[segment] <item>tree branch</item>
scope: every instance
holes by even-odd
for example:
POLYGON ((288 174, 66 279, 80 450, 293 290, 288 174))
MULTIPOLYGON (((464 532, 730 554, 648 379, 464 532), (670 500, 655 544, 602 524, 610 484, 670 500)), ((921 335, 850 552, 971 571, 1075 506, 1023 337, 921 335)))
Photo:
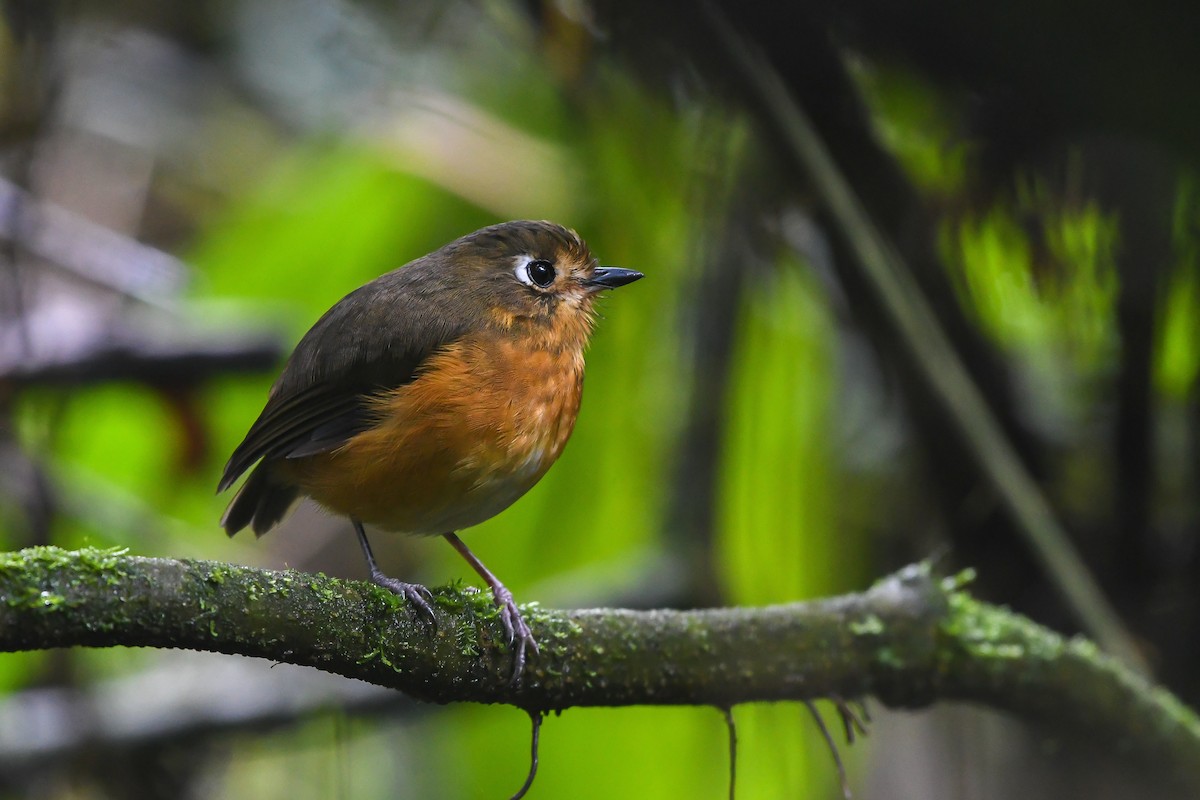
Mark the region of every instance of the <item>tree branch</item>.
POLYGON ((974 700, 1070 731, 1086 731, 1088 740, 1145 757, 1176 782, 1200 789, 1200 718, 1163 689, 1155 687, 1081 638, 1068 640, 1020 616, 970 598, 955 579, 936 580, 925 566, 911 566, 860 594, 771 607, 673 611, 523 609, 541 646, 519 687, 507 684, 511 666, 490 596, 466 588, 442 588, 434 591, 437 631, 432 633, 394 596, 371 584, 293 572, 272 572, 211 562, 137 558, 115 552, 41 547, 0 555, 0 652, 72 646, 139 646, 176 647, 244 655, 309 666, 396 689, 432 702, 508 703, 534 711, 577 706, 651 704, 707 704, 725 707, 742 702, 873 695, 889 706, 916 708, 941 700, 974 700))

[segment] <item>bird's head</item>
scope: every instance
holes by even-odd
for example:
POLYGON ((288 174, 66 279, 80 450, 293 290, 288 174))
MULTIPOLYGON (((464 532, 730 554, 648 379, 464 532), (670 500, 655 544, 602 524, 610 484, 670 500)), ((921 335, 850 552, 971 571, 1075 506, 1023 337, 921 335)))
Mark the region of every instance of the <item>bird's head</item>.
POLYGON ((446 272, 445 279, 455 285, 461 301, 485 324, 532 337, 549 347, 583 346, 591 332, 594 300, 600 291, 625 285, 644 277, 639 271, 599 265, 582 239, 573 231, 547 221, 513 221, 485 228, 451 243, 430 257, 441 262, 446 272))

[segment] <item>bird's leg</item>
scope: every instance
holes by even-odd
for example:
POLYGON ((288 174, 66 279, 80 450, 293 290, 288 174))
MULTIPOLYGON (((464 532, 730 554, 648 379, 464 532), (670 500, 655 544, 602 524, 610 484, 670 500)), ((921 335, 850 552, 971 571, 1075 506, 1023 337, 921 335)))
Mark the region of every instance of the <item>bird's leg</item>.
POLYGON ((469 549, 455 533, 451 532, 442 535, 473 568, 492 590, 495 601, 500 610, 500 618, 506 632, 509 644, 514 647, 514 668, 512 678, 513 685, 519 683, 526 659, 526 648, 531 649, 534 653, 538 653, 538 646, 527 624, 524 620, 516 604, 512 594, 504 585, 469 549))
POLYGON ((402 582, 383 573, 377 564, 362 524, 359 520, 351 518, 352 522, 365 557, 371 581, 376 584, 404 598, 411 604, 417 607, 429 625, 436 625, 436 620, 430 602, 432 595, 427 588, 418 584, 402 582))

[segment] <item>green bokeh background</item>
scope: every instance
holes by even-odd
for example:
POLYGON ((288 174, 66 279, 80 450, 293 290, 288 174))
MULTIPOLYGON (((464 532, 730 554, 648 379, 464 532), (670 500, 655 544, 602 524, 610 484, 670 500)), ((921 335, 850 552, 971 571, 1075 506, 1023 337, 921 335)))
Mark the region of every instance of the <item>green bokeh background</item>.
MULTIPOLYGON (((641 269, 647 279, 606 298, 587 362, 587 388, 575 433, 561 460, 538 486, 508 511, 464 534, 471 547, 520 599, 550 606, 626 595, 672 558, 665 516, 672 496, 679 436, 690 405, 691 354, 687 316, 703 261, 717 244, 717 225, 737 194, 728 189, 764 149, 737 112, 700 105, 685 112, 611 67, 599 69, 584 98, 563 91, 557 77, 511 40, 479 34, 471 66, 459 65, 443 91, 542 144, 553 157, 536 208, 483 207, 356 130, 277 138, 265 159, 218 202, 201 206, 199 232, 181 253, 196 273, 181 310, 198 327, 276 330, 291 343, 330 305, 368 279, 478 227, 524 212, 577 228, 603 262, 641 269)), ((874 573, 867 535, 889 511, 863 508, 904 482, 878 473, 850 473, 841 461, 838 303, 817 271, 782 245, 768 243, 727 268, 748 273, 736 312, 730 376, 723 398, 717 487, 696 487, 691 502, 712 504, 717 522, 713 561, 726 603, 759 605, 862 588, 874 573)), ((53 532, 56 545, 127 546, 134 554, 269 563, 269 540, 226 539, 216 524, 227 498, 212 495, 223 462, 257 414, 274 374, 214 381, 194 400, 212 440, 203 465, 182 470, 179 430, 162 395, 132 385, 26 393, 16 414, 23 443, 44 458, 71 502, 53 532)), ((502 797, 519 786, 526 770, 528 721, 511 708, 459 706, 390 721, 349 718, 333 710, 286 731, 242 735, 229 745, 217 795, 230 798, 394 797, 401 786, 414 797, 502 797)), ((945 229, 941 243, 964 305, 1004 353, 1054 387, 1066 363, 1079 384, 1101 375, 1114 358, 1113 222, 1092 208, 1043 214, 1051 250, 1065 266, 1064 279, 1039 282, 1024 231, 1004 207, 945 229)), ((705 708, 572 709, 548 720, 542 736, 541 769, 531 797, 726 797, 726 731, 719 711, 705 708)), ((837 780, 822 739, 801 705, 775 704, 738 707, 740 797, 834 797, 837 780)), ((918 183, 931 192, 952 191, 962 181, 962 146, 951 141, 942 101, 902 69, 859 73, 882 136, 918 183)), ((1167 296, 1155 380, 1166 401, 1183 399, 1197 373, 1195 270, 1182 264, 1167 296)), ((154 652, 74 652, 87 680, 128 673, 155 659, 154 652)), ((431 540, 411 546, 431 581, 474 580, 448 547, 431 540)), ((11 691, 38 680, 53 655, 27 654, 0 658, 0 686, 11 691)), ((852 770, 870 757, 870 743, 847 752, 852 770)), ((1021 202, 1045 210, 1035 182, 1021 202)), ((212 129, 236 149, 239 127, 212 129)), ((1081 402, 1077 384, 1060 390, 1064 403, 1081 402)), ((388 563, 389 572, 407 577, 404 563, 388 563)), ((356 548, 347 525, 343 547, 356 548)))

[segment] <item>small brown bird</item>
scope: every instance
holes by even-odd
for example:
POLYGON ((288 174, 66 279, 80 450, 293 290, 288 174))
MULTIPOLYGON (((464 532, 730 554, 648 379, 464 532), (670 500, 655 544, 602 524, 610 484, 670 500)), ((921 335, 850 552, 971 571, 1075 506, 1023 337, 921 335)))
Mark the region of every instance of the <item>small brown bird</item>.
POLYGON ((455 533, 500 513, 537 483, 561 453, 577 419, 584 374, 583 352, 593 326, 596 293, 637 281, 641 272, 599 265, 575 232, 546 221, 515 221, 481 229, 360 287, 335 304, 302 338, 269 393, 267 404, 226 466, 217 491, 224 491, 258 461, 220 520, 229 536, 248 526, 260 537, 278 523, 302 494, 352 520, 373 582, 408 599, 432 620, 428 589, 386 576, 375 561, 362 524, 402 533, 444 536, 490 586, 514 652, 514 681, 521 677, 527 648, 538 648, 508 589, 477 559, 455 533))

